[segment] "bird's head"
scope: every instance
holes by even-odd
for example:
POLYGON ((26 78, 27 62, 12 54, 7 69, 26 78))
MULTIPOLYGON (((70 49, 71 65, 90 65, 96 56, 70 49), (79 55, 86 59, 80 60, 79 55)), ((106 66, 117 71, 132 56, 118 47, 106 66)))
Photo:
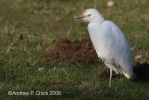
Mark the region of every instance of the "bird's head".
POLYGON ((80 19, 86 22, 95 22, 100 21, 100 22, 104 21, 104 19, 102 15, 98 12, 99 11, 93 8, 89 8, 91 9, 87 9, 79 16, 72 17, 75 19, 80 19))

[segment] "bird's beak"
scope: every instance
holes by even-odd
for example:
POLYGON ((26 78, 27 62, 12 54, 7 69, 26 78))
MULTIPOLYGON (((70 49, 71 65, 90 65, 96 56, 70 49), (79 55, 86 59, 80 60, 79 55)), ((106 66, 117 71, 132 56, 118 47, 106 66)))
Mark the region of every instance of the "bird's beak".
POLYGON ((83 15, 73 17, 73 19, 81 19, 92 15, 88 14, 90 15, 85 15, 81 14, 83 15))
POLYGON ((81 19, 85 17, 86 16, 81 15, 80 16, 76 16, 72 18, 74 19, 81 19))

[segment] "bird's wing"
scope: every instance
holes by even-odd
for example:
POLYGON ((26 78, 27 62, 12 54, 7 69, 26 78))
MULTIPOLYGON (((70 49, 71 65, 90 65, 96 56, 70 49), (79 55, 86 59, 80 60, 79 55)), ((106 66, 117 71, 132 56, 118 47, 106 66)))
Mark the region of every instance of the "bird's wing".
POLYGON ((112 51, 112 55, 115 61, 114 61, 116 64, 121 66, 125 73, 129 74, 131 77, 133 73, 131 58, 131 53, 128 42, 126 38, 123 33, 118 26, 111 22, 112 34, 113 42, 112 51))
MULTIPOLYGON (((102 23, 91 23, 88 25, 88 29, 91 40, 95 49, 97 53, 98 57, 100 57, 105 63, 113 65, 113 67, 117 67, 120 66, 121 72, 122 74, 123 72, 121 71, 123 71, 128 74, 129 74, 129 76, 133 74, 132 70, 131 55, 130 50, 127 39, 125 37, 123 33, 118 26, 113 23, 114 22, 109 21, 105 21, 102 23)), ((108 65, 107 67, 109 67, 108 65)))

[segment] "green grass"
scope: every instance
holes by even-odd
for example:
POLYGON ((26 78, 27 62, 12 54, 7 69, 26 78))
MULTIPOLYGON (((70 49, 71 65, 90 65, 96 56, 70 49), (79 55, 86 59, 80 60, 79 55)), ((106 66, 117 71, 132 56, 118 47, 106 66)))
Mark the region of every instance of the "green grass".
POLYGON ((75 15, 79 15, 82 10, 89 7, 97 7, 102 13, 106 18, 111 20, 118 24, 124 31, 129 40, 131 45, 135 47, 133 52, 133 56, 134 62, 139 62, 135 59, 135 55, 146 54, 141 62, 149 62, 149 26, 149 9, 149 0, 114 0, 116 5, 109 9, 106 5, 107 0, 77 0, 79 1, 71 0, 11 0, 7 1, 5 0, 1 0, 0 3, 0 99, 6 100, 17 99, 19 100, 28 98, 29 99, 48 99, 52 98, 61 100, 62 99, 75 99, 84 98, 95 99, 99 98, 105 100, 117 99, 126 100, 130 99, 139 100, 148 100, 149 96, 149 82, 144 82, 138 83, 127 80, 122 77, 117 78, 113 78, 112 83, 112 89, 108 89, 108 79, 103 79, 96 75, 106 68, 102 65, 94 64, 67 64, 63 62, 41 60, 40 57, 45 53, 47 48, 49 48, 54 41, 59 39, 63 37, 67 37, 73 40, 79 40, 87 35, 87 24, 80 21, 75 21, 71 19, 75 15), (37 90, 41 90, 50 91, 55 90, 62 91, 62 96, 19 96, 8 96, 6 92, 10 90, 23 91, 37 90), (37 70, 41 67, 45 67, 49 70, 41 72, 37 70), (63 83, 53 85, 52 81, 58 81, 63 83))

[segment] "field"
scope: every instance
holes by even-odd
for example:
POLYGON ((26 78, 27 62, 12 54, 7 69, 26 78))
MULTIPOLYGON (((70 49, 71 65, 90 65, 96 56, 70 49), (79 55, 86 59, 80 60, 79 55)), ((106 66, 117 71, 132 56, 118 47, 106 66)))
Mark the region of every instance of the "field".
POLYGON ((3 100, 45 100, 78 100, 83 99, 94 100, 98 99, 109 100, 148 100, 149 96, 149 48, 149 0, 113 0, 115 4, 113 7, 107 7, 107 0, 36 0, 1 0, 0 3, 0 99, 3 100), (102 72, 107 70, 104 64, 99 61, 98 60, 90 42, 87 30, 87 23, 80 21, 73 20, 72 17, 80 14, 85 8, 96 7, 107 19, 111 20, 121 27, 129 41, 132 48, 133 58, 133 62, 137 78, 133 80, 127 80, 121 75, 113 77, 112 82, 112 88, 108 88, 108 84, 109 78, 103 77, 108 75, 103 75, 102 72), (8 95, 8 91, 61 91, 62 95, 56 96, 37 96, 33 95, 27 96, 12 96, 8 95), (77 48, 80 48, 77 53, 73 50, 77 48))

